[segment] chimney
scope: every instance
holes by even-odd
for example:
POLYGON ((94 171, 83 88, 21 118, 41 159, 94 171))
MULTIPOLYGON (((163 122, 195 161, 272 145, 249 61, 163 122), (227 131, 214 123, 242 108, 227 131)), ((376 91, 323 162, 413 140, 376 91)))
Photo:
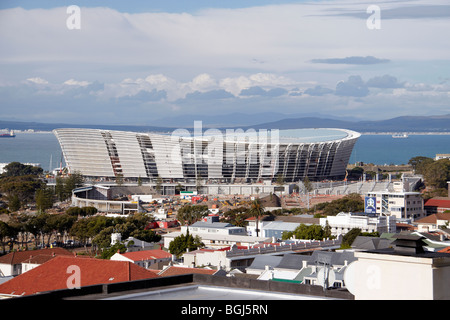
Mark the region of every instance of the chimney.
POLYGON ((413 255, 418 254, 426 252, 423 247, 427 244, 423 241, 424 237, 417 235, 405 235, 399 234, 393 237, 396 239, 393 243, 394 247, 394 252, 400 254, 409 255, 413 255))

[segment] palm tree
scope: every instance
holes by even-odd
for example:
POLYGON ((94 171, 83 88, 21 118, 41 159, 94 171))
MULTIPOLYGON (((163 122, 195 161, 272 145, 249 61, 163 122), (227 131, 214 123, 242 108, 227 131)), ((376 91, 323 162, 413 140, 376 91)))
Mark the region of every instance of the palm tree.
POLYGON ((256 198, 256 199, 252 201, 250 211, 251 215, 256 218, 256 232, 257 238, 259 235, 259 229, 258 225, 260 217, 262 217, 264 214, 265 209, 261 202, 259 198, 256 198))

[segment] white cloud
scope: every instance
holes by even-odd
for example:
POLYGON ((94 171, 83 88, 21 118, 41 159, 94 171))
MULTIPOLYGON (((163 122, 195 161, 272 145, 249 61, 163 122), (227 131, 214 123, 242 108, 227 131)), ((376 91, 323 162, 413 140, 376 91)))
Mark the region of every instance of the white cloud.
POLYGON ((74 86, 79 86, 83 87, 87 86, 92 83, 85 81, 79 81, 72 79, 70 79, 64 82, 65 85, 74 86))
POLYGON ((33 77, 35 78, 31 78, 25 79, 29 82, 36 84, 46 84, 50 83, 46 80, 42 78, 38 77, 33 77))

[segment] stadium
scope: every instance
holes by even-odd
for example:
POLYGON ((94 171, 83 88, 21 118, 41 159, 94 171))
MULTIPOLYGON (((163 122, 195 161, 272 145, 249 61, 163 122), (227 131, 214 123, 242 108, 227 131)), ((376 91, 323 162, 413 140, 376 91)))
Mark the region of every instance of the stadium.
POLYGON ((299 182, 307 177, 310 180, 339 179, 345 178, 346 168, 353 148, 360 134, 351 130, 326 128, 283 130, 229 130, 225 132, 215 129, 189 131, 182 129, 177 129, 170 134, 129 132, 109 130, 65 128, 53 131, 59 141, 67 168, 69 173, 78 172, 86 177, 97 178, 116 178, 120 177, 129 181, 143 180, 153 182, 159 179, 170 182, 191 182, 200 179, 213 183, 253 183, 267 181, 299 182))

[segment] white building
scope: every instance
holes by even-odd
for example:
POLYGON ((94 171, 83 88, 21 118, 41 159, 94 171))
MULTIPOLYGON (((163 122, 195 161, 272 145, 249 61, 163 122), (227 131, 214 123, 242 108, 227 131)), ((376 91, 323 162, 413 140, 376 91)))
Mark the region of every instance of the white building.
POLYGON ((227 247, 233 245, 251 246, 255 243, 270 242, 270 238, 252 236, 248 236, 245 228, 233 226, 232 224, 218 222, 219 216, 209 216, 203 221, 198 221, 189 226, 182 226, 180 232, 174 232, 163 235, 165 248, 169 248, 170 243, 174 238, 187 233, 187 231, 194 236, 199 236, 206 247, 220 248, 227 247))
POLYGON ((424 203, 420 192, 413 192, 409 191, 404 186, 403 182, 394 182, 394 191, 384 191, 370 192, 366 194, 366 213, 368 204, 373 204, 373 208, 376 213, 379 214, 391 216, 395 216, 399 220, 417 219, 425 216, 424 203))
POLYGON ((396 217, 394 216, 371 215, 362 213, 346 213, 342 212, 334 216, 328 216, 325 218, 320 218, 320 226, 325 227, 327 223, 331 229, 332 236, 333 235, 345 234, 354 228, 359 228, 363 232, 367 232, 371 233, 373 232, 386 233, 384 232, 392 233, 396 233, 396 217))
POLYGON ((172 259, 172 255, 168 252, 161 250, 143 250, 145 251, 140 251, 121 253, 116 253, 109 259, 116 261, 128 261, 138 265, 144 268, 150 268, 153 264, 162 263, 169 263, 172 259))
POLYGON ((450 300, 450 292, 448 285, 450 281, 450 259, 449 254, 425 252, 417 242, 422 240, 420 236, 416 236, 400 239, 398 235, 393 249, 368 252, 355 252, 355 256, 358 260, 349 264, 344 275, 344 279, 347 289, 354 295, 356 300, 450 300))

